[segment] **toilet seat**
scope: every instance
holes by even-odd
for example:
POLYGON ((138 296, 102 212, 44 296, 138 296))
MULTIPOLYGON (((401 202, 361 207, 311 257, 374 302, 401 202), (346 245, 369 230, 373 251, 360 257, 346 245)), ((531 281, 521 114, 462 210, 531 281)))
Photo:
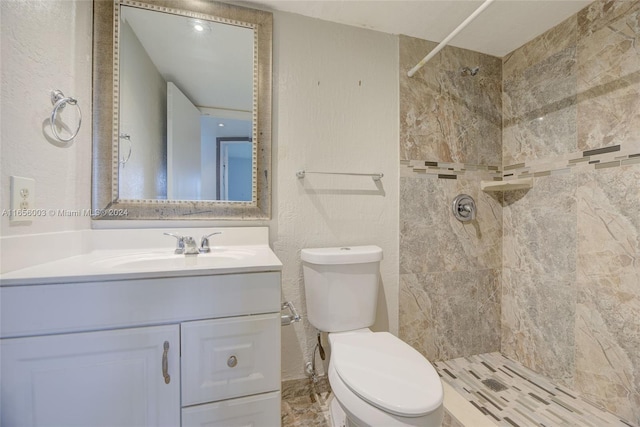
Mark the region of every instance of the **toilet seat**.
POLYGON ((388 413, 402 417, 420 417, 428 414, 441 407, 443 400, 443 391, 439 376, 431 364, 418 352, 410 346, 388 332, 368 333, 329 334, 332 348, 331 364, 340 379, 349 390, 368 403, 388 413))

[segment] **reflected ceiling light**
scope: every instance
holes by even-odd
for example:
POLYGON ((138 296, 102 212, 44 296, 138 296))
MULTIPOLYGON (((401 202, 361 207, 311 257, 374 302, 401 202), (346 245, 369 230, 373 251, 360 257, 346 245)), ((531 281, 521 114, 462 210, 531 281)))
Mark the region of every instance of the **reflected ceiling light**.
POLYGON ((211 32, 212 28, 211 27, 211 22, 205 20, 199 19, 187 19, 189 30, 193 33, 199 35, 211 32))
POLYGON ((225 126, 224 123, 219 123, 218 126, 220 127, 224 127, 225 126))

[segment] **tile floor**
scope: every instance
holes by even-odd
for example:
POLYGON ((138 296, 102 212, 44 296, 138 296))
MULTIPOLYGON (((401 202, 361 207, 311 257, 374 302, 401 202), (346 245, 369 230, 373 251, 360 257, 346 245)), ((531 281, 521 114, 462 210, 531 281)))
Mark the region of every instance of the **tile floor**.
POLYGON ((286 381, 282 383, 282 402, 281 406, 282 422, 282 427, 330 427, 329 408, 328 403, 331 392, 329 383, 327 377, 321 377, 317 383, 313 383, 310 379, 306 379, 286 381))
MULTIPOLYGON (((465 398, 482 414, 496 426, 515 427, 558 427, 562 426, 583 427, 638 427, 637 425, 602 410, 569 390, 555 385, 543 377, 498 353, 489 353, 480 355, 433 363, 443 380, 465 398)), ((285 381, 282 386, 282 427, 330 427, 328 404, 331 393, 327 378, 322 378, 316 384, 308 379, 285 381)), ((445 421, 443 426, 463 426, 445 411, 445 421)))

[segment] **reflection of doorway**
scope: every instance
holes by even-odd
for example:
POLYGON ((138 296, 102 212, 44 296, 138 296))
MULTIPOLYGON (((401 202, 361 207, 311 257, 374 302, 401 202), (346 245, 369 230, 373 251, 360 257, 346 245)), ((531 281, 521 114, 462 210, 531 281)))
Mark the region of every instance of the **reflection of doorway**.
POLYGON ((217 173, 216 196, 216 200, 247 201, 252 201, 252 183, 253 171, 252 156, 253 148, 252 139, 247 137, 218 137, 216 140, 216 154, 217 162, 216 167, 217 173))
MULTIPOLYGON (((238 139, 242 138, 251 138, 252 134, 252 122, 250 114, 248 118, 234 118, 242 115, 234 111, 235 117, 226 117, 227 115, 232 116, 229 112, 216 110, 208 112, 201 117, 202 139, 201 161, 202 195, 202 200, 219 200, 218 195, 218 184, 219 178, 217 157, 217 138, 224 138, 238 139)), ((247 115, 243 112, 242 116, 247 115)))

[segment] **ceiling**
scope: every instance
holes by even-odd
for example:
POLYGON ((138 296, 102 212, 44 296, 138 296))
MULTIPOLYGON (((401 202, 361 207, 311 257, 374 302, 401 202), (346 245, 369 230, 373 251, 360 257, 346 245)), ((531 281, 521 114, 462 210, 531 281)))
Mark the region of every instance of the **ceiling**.
POLYGON ((253 53, 254 35, 252 29, 222 23, 196 19, 127 6, 121 6, 121 19, 130 25, 138 40, 160 73, 166 81, 173 82, 198 108, 222 109, 251 112, 253 103, 253 53), (201 24, 202 32, 195 31, 194 24, 201 24))
MULTIPOLYGON (((289 12, 306 16, 393 34, 402 34, 436 42, 440 42, 481 5, 484 0, 424 0, 420 1, 390 0, 253 0, 233 3, 242 3, 248 7, 289 12)), ((593 0, 498 0, 493 3, 448 44, 500 57, 502 57, 576 13, 593 0)))

